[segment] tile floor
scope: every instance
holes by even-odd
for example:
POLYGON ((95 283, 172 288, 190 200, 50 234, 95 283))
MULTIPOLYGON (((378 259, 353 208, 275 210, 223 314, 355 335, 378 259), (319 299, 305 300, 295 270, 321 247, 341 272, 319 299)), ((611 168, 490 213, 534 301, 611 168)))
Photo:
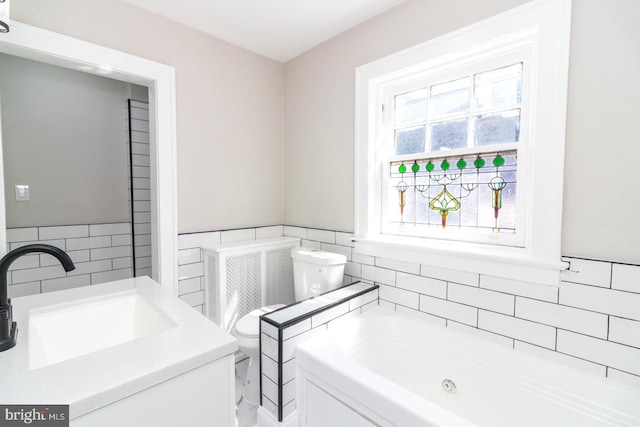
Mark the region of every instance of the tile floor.
POLYGON ((250 359, 246 358, 235 363, 235 391, 236 413, 236 426, 239 427, 241 424, 238 418, 238 406, 241 400, 245 382, 249 360, 250 359))

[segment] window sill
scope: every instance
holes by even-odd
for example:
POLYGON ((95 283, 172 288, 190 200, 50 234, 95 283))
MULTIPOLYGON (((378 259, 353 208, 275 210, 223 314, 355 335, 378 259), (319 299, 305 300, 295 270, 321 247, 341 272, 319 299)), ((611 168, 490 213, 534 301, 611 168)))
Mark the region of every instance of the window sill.
POLYGON ((405 238, 394 236, 381 236, 374 238, 355 238, 355 252, 359 254, 404 261, 443 268, 480 274, 558 287, 560 282, 560 272, 568 268, 568 263, 553 259, 533 256, 527 249, 521 248, 441 240, 414 238, 405 238))

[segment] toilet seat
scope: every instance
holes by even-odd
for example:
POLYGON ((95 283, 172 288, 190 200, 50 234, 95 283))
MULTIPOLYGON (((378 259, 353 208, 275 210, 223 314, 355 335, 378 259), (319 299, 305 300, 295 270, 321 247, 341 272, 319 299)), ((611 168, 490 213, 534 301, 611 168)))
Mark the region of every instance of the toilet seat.
POLYGON ((234 331, 237 336, 241 336, 245 338, 258 338, 260 332, 259 317, 264 314, 274 311, 285 306, 284 304, 277 304, 259 308, 252 311, 245 315, 235 324, 234 331))

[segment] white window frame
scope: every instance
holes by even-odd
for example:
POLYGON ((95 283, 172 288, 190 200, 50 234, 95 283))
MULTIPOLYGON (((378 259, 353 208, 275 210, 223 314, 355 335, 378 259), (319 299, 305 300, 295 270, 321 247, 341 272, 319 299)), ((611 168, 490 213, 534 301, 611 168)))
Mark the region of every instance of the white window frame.
POLYGON ((559 286, 559 272, 567 267, 561 260, 561 238, 565 132, 568 78, 571 0, 538 0, 360 67, 356 69, 355 188, 355 248, 357 253, 549 285, 559 286), (381 205, 383 164, 382 147, 383 133, 381 106, 384 102, 384 89, 430 73, 434 74, 466 64, 519 50, 530 50, 532 79, 529 139, 518 149, 518 180, 523 179, 518 188, 518 198, 525 198, 526 212, 517 212, 521 220, 518 225, 523 234, 517 246, 416 237, 385 235, 381 232, 381 205))
MULTIPOLYGON (((394 192, 393 196, 397 196, 397 191, 391 190, 387 184, 389 173, 389 162, 405 160, 408 171, 414 159, 451 155, 449 159, 455 165, 457 155, 516 150, 518 154, 518 175, 516 195, 523 193, 527 185, 527 157, 530 135, 529 114, 530 116, 532 50, 525 33, 510 43, 499 42, 496 51, 486 50, 479 55, 463 58, 451 65, 454 70, 439 71, 434 75, 425 70, 425 75, 416 75, 416 79, 407 84, 404 80, 397 84, 392 78, 389 85, 383 83, 378 87, 383 91, 382 98, 385 106, 378 131, 382 132, 379 141, 385 144, 377 149, 382 169, 381 203, 388 199, 388 191, 394 192), (398 155, 392 153, 394 137, 394 99, 396 94, 404 93, 424 87, 455 80, 461 77, 493 70, 514 64, 519 62, 525 63, 522 74, 521 133, 519 142, 464 148, 445 151, 398 155)), ((524 233, 527 215, 527 197, 518 197, 516 221, 516 233, 500 233, 490 234, 471 231, 459 230, 452 226, 446 229, 434 228, 414 232, 421 237, 515 246, 524 246, 524 233)), ((404 234, 402 228, 389 225, 387 210, 382 207, 380 216, 381 234, 390 234, 399 235, 413 233, 408 229, 404 234)), ((409 171, 406 179, 411 179, 409 171)))

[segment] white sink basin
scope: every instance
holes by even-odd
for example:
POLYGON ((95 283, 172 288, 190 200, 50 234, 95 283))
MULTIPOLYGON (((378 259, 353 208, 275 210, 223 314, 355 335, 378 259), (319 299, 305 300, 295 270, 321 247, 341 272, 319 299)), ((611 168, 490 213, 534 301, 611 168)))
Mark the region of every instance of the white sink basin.
POLYGON ((175 327, 176 323, 146 298, 134 290, 99 297, 76 301, 71 303, 31 310, 29 314, 29 369, 37 369, 138 339, 175 327))

